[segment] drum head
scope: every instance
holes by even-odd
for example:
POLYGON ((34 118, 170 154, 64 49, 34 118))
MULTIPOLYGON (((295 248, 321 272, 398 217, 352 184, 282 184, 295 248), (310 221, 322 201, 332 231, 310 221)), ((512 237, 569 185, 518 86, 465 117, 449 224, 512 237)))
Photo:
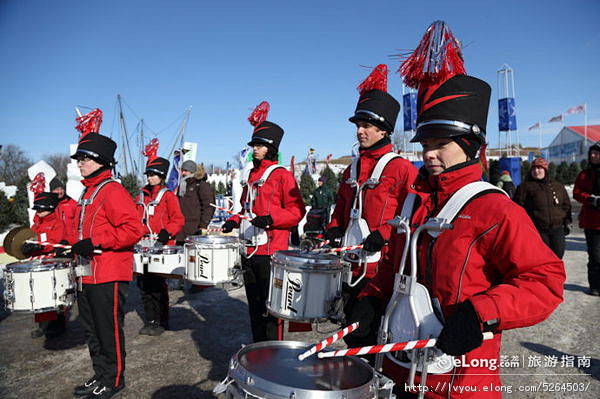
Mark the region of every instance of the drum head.
POLYGON ((340 260, 336 255, 302 251, 303 250, 286 250, 284 251, 278 251, 273 254, 272 257, 274 263, 282 264, 287 266, 304 269, 312 269, 316 271, 338 271, 342 270, 343 266, 340 260))
MULTIPOLYGON (((297 390, 316 391, 334 391, 351 390, 369 384, 374 376, 373 370, 364 362, 357 358, 349 357, 343 357, 320 359, 314 355, 302 361, 298 361, 298 356, 311 346, 303 343, 284 341, 269 341, 261 343, 248 345, 238 352, 237 359, 240 365, 257 381, 261 379, 269 383, 297 390)), ((260 388, 258 381, 255 387, 260 388)))
POLYGON ((53 258, 49 259, 33 260, 25 262, 17 262, 11 263, 6 265, 6 271, 16 273, 25 273, 50 270, 61 269, 67 268, 71 266, 72 259, 66 258, 53 258))
POLYGON ((27 257, 21 252, 21 247, 25 241, 29 239, 36 238, 35 233, 28 227, 21 226, 11 230, 5 237, 3 244, 4 249, 8 254, 17 258, 18 259, 23 259, 27 257))
POLYGON ((239 244, 240 242, 239 238, 234 236, 214 235, 198 235, 194 236, 188 236, 184 242, 204 245, 208 247, 212 247, 220 245, 233 244, 239 244))

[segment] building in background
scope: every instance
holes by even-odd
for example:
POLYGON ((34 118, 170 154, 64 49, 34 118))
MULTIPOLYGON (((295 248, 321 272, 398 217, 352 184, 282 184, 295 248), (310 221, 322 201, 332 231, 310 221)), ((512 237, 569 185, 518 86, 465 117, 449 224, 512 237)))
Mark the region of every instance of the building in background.
POLYGON ((549 161, 557 165, 564 161, 568 163, 580 161, 586 159, 589 147, 600 140, 600 125, 588 125, 586 126, 564 126, 552 141, 548 147, 543 150, 543 154, 549 161))

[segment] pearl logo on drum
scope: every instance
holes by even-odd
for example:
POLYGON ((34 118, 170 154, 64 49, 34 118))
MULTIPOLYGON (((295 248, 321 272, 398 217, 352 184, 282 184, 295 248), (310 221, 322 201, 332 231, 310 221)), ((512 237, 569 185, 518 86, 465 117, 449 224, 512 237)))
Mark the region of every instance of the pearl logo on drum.
POLYGON ((199 276, 206 278, 208 278, 207 277, 204 272, 205 266, 209 264, 209 261, 208 257, 207 257, 200 254, 197 255, 198 259, 198 272, 199 276))
POLYGON ((298 313, 296 309, 294 309, 292 305, 293 305, 295 294, 302 291, 302 281, 299 279, 293 279, 288 276, 286 287, 286 309, 291 311, 294 313, 298 313))

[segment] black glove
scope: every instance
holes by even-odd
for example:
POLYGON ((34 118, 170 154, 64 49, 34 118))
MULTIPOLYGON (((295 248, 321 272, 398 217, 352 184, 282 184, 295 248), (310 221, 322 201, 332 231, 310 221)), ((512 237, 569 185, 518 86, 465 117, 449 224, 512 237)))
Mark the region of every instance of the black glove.
POLYGON ((164 245, 169 241, 170 237, 170 235, 167 230, 163 229, 162 228, 158 234, 157 241, 164 245))
MULTIPOLYGON (((69 251, 68 249, 62 248, 54 248, 54 250, 53 251, 56 257, 65 257, 65 252, 69 251)), ((62 240, 58 243, 63 245, 67 245, 69 244, 68 241, 64 240, 62 240)))
POLYGON ((239 227, 239 226, 236 222, 232 220, 228 220, 222 225, 223 233, 228 233, 232 231, 235 228, 239 227))
POLYGON ((591 195, 588 197, 588 201, 594 208, 598 208, 600 205, 600 196, 592 195, 591 195))
POLYGON ((325 232, 325 237, 329 242, 329 243, 332 247, 334 246, 338 246, 342 243, 339 242, 341 238, 342 238, 344 234, 340 227, 335 226, 337 227, 333 227, 325 232))
POLYGON ((200 236, 204 234, 202 229, 201 228, 197 230, 192 234, 195 236, 200 236))
POLYGON ((249 222, 253 225, 260 228, 264 229, 272 225, 273 224, 273 220, 271 216, 270 215, 267 215, 263 216, 257 216, 249 222))
POLYGON ((28 256, 35 252, 40 250, 44 248, 40 245, 32 243, 23 243, 21 247, 21 251, 23 255, 28 256))
POLYGON ((348 321, 350 323, 359 322, 359 328, 351 334, 356 338, 363 338, 378 330, 379 325, 378 325, 381 313, 381 301, 377 298, 372 296, 368 296, 360 299, 354 307, 348 321))
POLYGON ((76 243, 72 246, 71 251, 74 255, 79 255, 83 256, 88 257, 92 256, 94 249, 94 247, 91 241, 91 239, 87 238, 88 239, 81 240, 76 243))
POLYGON ((457 305, 455 311, 447 320, 437 340, 437 345, 444 353, 455 356, 462 355, 482 345, 483 339, 482 328, 474 308, 470 301, 466 301, 457 305))
POLYGON ((386 242, 381 235, 378 230, 374 230, 376 231, 371 232, 368 237, 364 240, 363 245, 363 250, 370 252, 377 252, 381 250, 386 243, 386 242))

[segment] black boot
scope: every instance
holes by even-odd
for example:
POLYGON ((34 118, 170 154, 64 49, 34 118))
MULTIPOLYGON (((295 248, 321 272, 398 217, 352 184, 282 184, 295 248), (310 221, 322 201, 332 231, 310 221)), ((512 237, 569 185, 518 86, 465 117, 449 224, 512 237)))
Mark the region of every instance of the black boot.
POLYGON ((94 390, 100 383, 96 376, 92 376, 88 381, 81 385, 75 387, 74 392, 73 390, 73 395, 79 397, 85 396, 91 394, 94 390))
POLYGON ((165 328, 157 321, 151 321, 151 325, 150 323, 151 329, 148 335, 154 336, 158 336, 162 334, 165 330, 165 328))
POLYGON ((98 385, 85 399, 104 399, 115 398, 121 395, 124 391, 125 386, 123 384, 119 387, 110 386, 102 385, 98 385))

